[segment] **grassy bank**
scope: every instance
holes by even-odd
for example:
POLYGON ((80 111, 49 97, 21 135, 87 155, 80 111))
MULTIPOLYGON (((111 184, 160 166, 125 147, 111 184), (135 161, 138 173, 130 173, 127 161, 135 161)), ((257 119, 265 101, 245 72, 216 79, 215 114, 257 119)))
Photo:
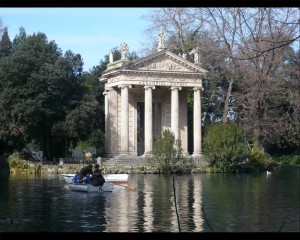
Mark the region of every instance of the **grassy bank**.
MULTIPOLYGON (((31 161, 23 159, 21 154, 15 153, 8 158, 8 162, 11 174, 18 173, 36 173, 41 174, 45 173, 49 174, 53 174, 74 173, 79 170, 87 164, 56 164, 52 162, 45 162, 43 163, 35 161, 31 161)), ((104 174, 116 174, 120 173, 143 174, 164 174, 164 168, 156 164, 140 165, 123 165, 119 164, 117 165, 104 165, 104 174)), ((175 173, 179 174, 184 173, 190 173, 194 172, 203 173, 209 172, 209 168, 207 164, 200 165, 190 164, 184 164, 176 164, 173 166, 171 166, 170 173, 175 173)))

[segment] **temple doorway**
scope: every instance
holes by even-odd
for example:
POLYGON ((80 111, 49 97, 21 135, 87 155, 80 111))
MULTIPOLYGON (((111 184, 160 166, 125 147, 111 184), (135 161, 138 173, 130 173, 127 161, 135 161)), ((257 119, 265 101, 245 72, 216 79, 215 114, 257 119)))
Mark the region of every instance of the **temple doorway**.
POLYGON ((160 133, 161 133, 162 123, 161 118, 162 120, 161 103, 159 102, 153 102, 152 109, 153 109, 153 113, 152 117, 153 117, 152 121, 153 125, 153 139, 154 143, 155 143, 160 133))
POLYGON ((144 154, 144 141, 145 143, 144 134, 144 108, 145 110, 144 102, 137 102, 137 155, 140 156, 144 154))

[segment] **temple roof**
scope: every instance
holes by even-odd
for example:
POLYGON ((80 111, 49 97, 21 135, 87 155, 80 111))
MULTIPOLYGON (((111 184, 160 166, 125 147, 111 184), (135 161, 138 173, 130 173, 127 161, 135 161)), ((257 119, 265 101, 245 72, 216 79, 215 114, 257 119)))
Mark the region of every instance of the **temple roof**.
POLYGON ((104 81, 108 78, 115 75, 122 74, 138 73, 143 74, 149 74, 186 75, 190 75, 205 76, 208 71, 202 68, 198 65, 192 63, 181 57, 176 55, 165 49, 151 54, 145 57, 136 59, 132 61, 125 60, 121 60, 111 63, 107 65, 107 70, 102 74, 101 81, 104 81))

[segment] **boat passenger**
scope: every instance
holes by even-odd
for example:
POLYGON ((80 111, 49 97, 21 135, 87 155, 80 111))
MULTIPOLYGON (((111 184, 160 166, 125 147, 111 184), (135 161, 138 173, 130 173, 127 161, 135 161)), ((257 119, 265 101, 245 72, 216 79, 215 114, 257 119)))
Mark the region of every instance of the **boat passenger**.
POLYGON ((102 174, 102 172, 103 168, 97 170, 100 170, 98 171, 95 170, 94 174, 92 176, 91 180, 91 184, 95 186, 103 186, 103 185, 105 182, 105 180, 102 174))
POLYGON ((99 164, 96 164, 95 167, 94 173, 96 173, 100 172, 101 173, 100 169, 99 168, 99 164))
POLYGON ((89 165, 82 168, 81 169, 79 173, 79 180, 81 180, 86 176, 92 174, 93 174, 93 168, 91 164, 89 164, 89 165))
POLYGON ((91 179, 89 175, 90 174, 87 174, 84 179, 84 183, 87 184, 91 184, 91 179))
POLYGON ((76 182, 75 183, 79 181, 79 172, 76 172, 74 178, 73 176, 72 182, 76 182))

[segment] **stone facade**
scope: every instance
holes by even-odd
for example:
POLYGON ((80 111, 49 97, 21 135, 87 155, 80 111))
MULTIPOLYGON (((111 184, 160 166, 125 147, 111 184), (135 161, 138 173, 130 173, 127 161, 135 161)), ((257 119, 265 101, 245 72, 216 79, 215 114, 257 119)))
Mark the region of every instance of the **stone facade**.
POLYGON ((201 157, 201 102, 202 78, 208 72, 197 65, 192 63, 183 58, 172 53, 160 45, 158 51, 143 58, 137 59, 131 62, 124 55, 120 61, 113 62, 111 58, 106 70, 99 80, 105 82, 105 138, 105 149, 108 157, 144 156, 151 152, 156 138, 160 132, 166 129, 172 130, 176 139, 181 138, 183 151, 188 155, 188 136, 187 113, 187 94, 188 90, 194 91, 194 151, 192 156, 197 157, 201 157))

